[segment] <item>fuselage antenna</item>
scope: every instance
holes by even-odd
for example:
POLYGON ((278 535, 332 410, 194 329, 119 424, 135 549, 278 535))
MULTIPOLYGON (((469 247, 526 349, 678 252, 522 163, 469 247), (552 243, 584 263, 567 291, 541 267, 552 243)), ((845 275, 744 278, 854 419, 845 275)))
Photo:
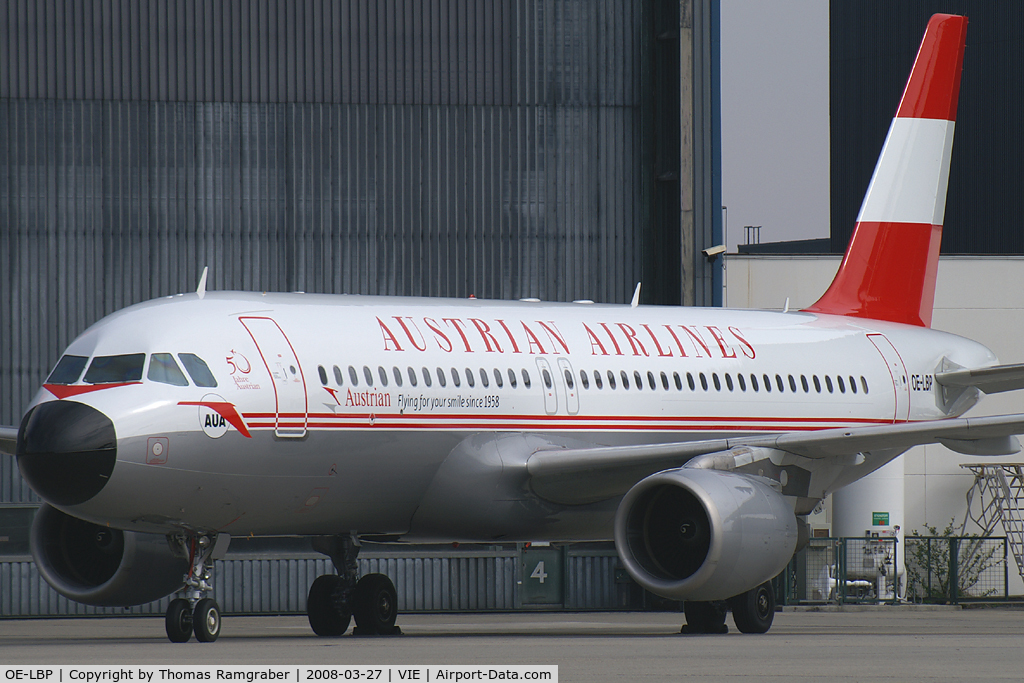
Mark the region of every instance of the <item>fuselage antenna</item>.
POLYGON ((633 308, 637 307, 639 303, 639 299, 641 286, 641 282, 638 282, 635 289, 630 306, 633 308))
POLYGON ((202 274, 200 278, 196 292, 199 299, 203 299, 205 296, 208 271, 208 266, 204 266, 202 274))

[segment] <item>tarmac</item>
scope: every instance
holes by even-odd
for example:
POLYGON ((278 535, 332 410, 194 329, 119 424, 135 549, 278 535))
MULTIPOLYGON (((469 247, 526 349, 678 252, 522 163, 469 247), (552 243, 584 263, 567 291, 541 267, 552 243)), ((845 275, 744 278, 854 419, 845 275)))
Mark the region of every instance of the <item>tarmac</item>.
POLYGON ((221 637, 214 643, 172 644, 165 639, 163 617, 0 620, 0 666, 51 664, 194 664, 410 665, 543 664, 559 666, 559 681, 673 681, 695 679, 714 681, 859 681, 890 680, 913 681, 1021 680, 1024 676, 1024 609, 918 609, 907 605, 860 610, 777 612, 771 632, 761 635, 738 634, 729 619, 729 635, 680 635, 681 613, 554 613, 400 614, 401 636, 320 638, 313 635, 304 617, 224 617, 221 637))

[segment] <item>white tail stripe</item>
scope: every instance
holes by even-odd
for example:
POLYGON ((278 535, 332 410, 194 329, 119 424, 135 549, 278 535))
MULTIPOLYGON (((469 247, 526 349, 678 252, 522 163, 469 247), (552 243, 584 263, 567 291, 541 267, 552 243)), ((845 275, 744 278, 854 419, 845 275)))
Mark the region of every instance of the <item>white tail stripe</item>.
POLYGON ((942 225, 955 122, 936 119, 900 118, 894 118, 857 219, 858 222, 888 222, 942 225))

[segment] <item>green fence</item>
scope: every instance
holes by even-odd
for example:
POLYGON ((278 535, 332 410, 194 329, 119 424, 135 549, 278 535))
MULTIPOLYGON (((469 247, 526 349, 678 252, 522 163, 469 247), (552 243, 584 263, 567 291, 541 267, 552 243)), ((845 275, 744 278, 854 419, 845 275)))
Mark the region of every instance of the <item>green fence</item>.
POLYGON ((972 601, 996 601, 1008 599, 1008 581, 1007 542, 1005 537, 925 537, 909 536, 900 547, 895 538, 816 538, 795 555, 783 575, 778 598, 784 604, 867 604, 913 602, 917 603, 950 604, 972 601), (898 557, 904 560, 905 571, 900 573, 898 557))

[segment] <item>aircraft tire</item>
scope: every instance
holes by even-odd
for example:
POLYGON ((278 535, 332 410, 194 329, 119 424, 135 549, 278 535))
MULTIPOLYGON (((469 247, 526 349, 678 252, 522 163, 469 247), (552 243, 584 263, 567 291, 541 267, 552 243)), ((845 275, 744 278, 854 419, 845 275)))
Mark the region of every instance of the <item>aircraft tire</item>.
POLYGON ((343 635, 348 628, 351 618, 350 612, 338 608, 334 596, 335 592, 340 588, 341 577, 333 574, 326 574, 318 577, 314 581, 309 590, 307 601, 307 616, 311 627, 315 634, 322 637, 335 637, 343 635))
POLYGON ((774 619, 775 607, 775 598, 771 582, 766 582, 751 590, 734 597, 729 602, 737 629, 743 633, 766 633, 770 628, 774 619))
POLYGON ((397 617, 397 594, 393 582, 384 574, 375 573, 363 576, 357 583, 355 591, 354 616, 359 635, 390 635, 400 632, 395 625, 397 617))
POLYGON ((165 618, 165 628, 168 639, 175 643, 189 642, 193 632, 193 614, 188 601, 178 597, 170 602, 165 618))
POLYGON ((216 601, 210 598, 205 598, 198 601, 193 614, 193 622, 196 639, 200 642, 213 642, 217 640, 221 630, 221 616, 216 601))
POLYGON ((686 618, 686 623, 683 627, 681 632, 686 633, 718 634, 728 633, 728 628, 725 622, 726 614, 724 605, 718 602, 685 601, 684 606, 684 611, 686 618))

